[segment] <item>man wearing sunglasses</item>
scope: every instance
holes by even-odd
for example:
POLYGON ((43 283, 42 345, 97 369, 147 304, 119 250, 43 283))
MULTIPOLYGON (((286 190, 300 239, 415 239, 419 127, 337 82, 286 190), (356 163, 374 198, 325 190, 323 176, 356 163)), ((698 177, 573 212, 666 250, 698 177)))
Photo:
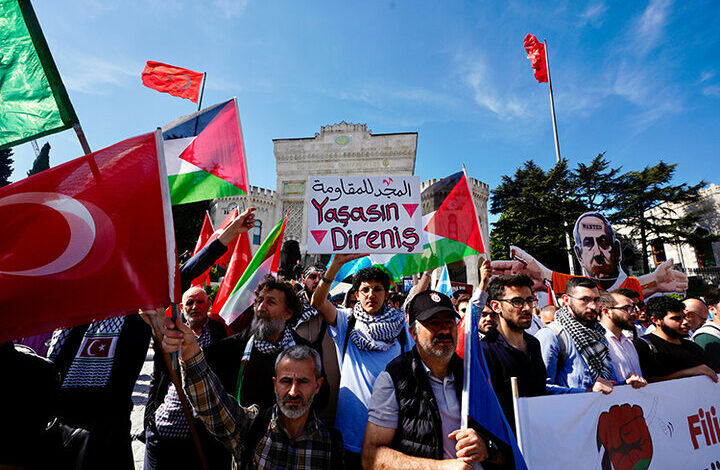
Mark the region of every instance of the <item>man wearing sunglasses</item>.
POLYGON ((600 312, 600 297, 598 288, 594 281, 583 277, 575 277, 568 280, 566 292, 562 297, 563 307, 556 312, 554 321, 536 333, 536 338, 540 341, 542 354, 547 373, 547 392, 551 394, 578 393, 589 391, 611 393, 615 382, 615 375, 609 353, 605 330, 598 322, 598 316, 600 312))

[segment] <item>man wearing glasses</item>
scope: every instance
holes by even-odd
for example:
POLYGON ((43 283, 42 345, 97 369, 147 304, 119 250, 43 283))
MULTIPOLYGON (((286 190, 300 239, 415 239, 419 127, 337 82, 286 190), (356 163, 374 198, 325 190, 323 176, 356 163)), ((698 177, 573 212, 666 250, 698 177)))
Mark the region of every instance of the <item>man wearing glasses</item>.
POLYGON ((547 377, 546 389, 548 394, 579 393, 589 391, 611 393, 615 382, 615 375, 609 353, 605 330, 598 321, 600 306, 600 299, 598 287, 592 280, 582 277, 575 277, 568 280, 566 292, 562 297, 563 307, 556 312, 554 321, 539 331, 535 336, 540 341, 542 357, 546 367, 547 377))
POLYGON ((635 329, 635 320, 638 309, 630 297, 614 292, 615 293, 600 292, 601 316, 600 322, 606 329, 605 336, 608 342, 610 356, 617 379, 621 382, 631 385, 635 388, 642 388, 648 383, 642 376, 638 354, 629 336, 624 331, 632 333, 635 329))
POLYGON ((532 323, 533 309, 538 303, 532 292, 532 281, 528 276, 520 274, 499 276, 491 280, 488 287, 489 307, 500 317, 497 327, 487 332, 481 343, 488 366, 491 381, 499 402, 512 428, 514 429, 514 415, 511 385, 511 377, 518 377, 519 396, 536 396, 545 394, 546 384, 546 372, 541 353, 539 341, 525 331, 532 323))

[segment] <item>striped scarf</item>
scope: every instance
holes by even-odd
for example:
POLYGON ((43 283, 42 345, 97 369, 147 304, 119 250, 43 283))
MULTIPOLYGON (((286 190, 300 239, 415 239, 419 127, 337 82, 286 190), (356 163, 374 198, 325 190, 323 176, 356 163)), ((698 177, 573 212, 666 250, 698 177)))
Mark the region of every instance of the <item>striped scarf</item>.
POLYGON ((249 361, 253 348, 257 348, 260 353, 268 355, 280 352, 296 344, 290 330, 286 327, 283 331, 283 335, 278 343, 272 343, 268 341, 255 339, 253 334, 249 339, 243 353, 237 380, 237 400, 241 404, 242 394, 242 387, 244 379, 244 372, 249 361))
POLYGON ((383 306, 382 312, 375 315, 369 315, 363 310, 360 301, 354 307, 352 314, 356 319, 356 325, 350 333, 350 338, 357 348, 364 351, 387 351, 392 347, 400 333, 401 335, 405 322, 405 317, 401 311, 387 305, 383 306))
POLYGON ((601 377, 607 380, 613 380, 611 362, 607 340, 605 337, 605 328, 598 322, 593 322, 586 326, 582 325, 572 314, 567 306, 564 306, 555 313, 555 319, 564 327, 569 334, 579 352, 587 364, 593 381, 601 377))
POLYGON ((302 304, 303 309, 295 325, 295 328, 304 323, 310 320, 310 319, 318 314, 318 311, 314 308, 312 306, 308 300, 305 290, 303 289, 298 293, 298 297, 302 304))

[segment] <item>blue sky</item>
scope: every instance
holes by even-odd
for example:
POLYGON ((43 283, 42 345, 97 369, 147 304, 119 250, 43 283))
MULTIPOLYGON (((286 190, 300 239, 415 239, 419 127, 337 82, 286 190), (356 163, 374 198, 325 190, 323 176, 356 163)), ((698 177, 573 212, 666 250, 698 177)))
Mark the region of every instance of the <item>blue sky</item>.
MULTIPOLYGON (((535 81, 522 42, 528 31, 548 41, 562 155, 574 165, 605 151, 610 161, 630 171, 663 160, 679 164, 675 182, 695 183, 702 179, 716 183, 720 162, 720 76, 720 17, 716 1, 561 2, 509 1, 495 2, 423 1, 315 2, 239 0, 187 1, 34 0, 33 5, 92 149, 97 149, 164 124, 195 109, 194 103, 143 87, 139 79, 146 60, 156 60, 208 73, 204 102, 208 105, 238 96, 252 185, 275 188, 275 170, 271 139, 313 136, 323 125, 343 121, 365 123, 375 133, 418 131, 416 173, 423 179, 446 176, 465 163, 471 175, 493 186, 530 158, 546 169, 556 162, 547 86, 535 81)), ((51 166, 82 154, 72 130, 40 140, 51 142, 51 166)), ((35 157, 29 143, 15 148, 15 181, 25 175, 35 157)))

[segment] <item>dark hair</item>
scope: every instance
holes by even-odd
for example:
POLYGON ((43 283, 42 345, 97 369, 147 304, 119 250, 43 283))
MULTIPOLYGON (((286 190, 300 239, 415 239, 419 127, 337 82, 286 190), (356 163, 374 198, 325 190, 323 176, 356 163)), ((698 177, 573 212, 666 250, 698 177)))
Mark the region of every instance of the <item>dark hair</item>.
POLYGON ((672 297, 662 295, 651 298, 646 303, 647 313, 656 319, 661 320, 666 316, 668 312, 684 312, 685 306, 681 301, 672 297))
POLYGON ((635 299, 639 299, 640 297, 640 293, 633 289, 625 288, 620 288, 618 289, 612 290, 611 293, 616 294, 618 294, 629 298, 634 300, 635 299))
POLYGON ((720 303, 720 288, 714 288, 712 289, 706 293, 704 297, 707 304, 708 305, 717 306, 718 303, 720 303))
POLYGON ((461 295, 466 294, 466 295, 470 295, 470 293, 465 289, 459 289, 453 292, 452 293, 452 299, 457 301, 461 295))
POLYGON ((395 292, 393 292, 388 295, 388 301, 393 303, 398 302, 402 305, 405 299, 405 295, 395 292))
POLYGON ((258 285, 254 292, 255 298, 264 290, 278 290, 283 292, 285 299, 285 305, 288 310, 292 312, 292 317, 297 317, 302 311, 302 304, 290 283, 285 281, 280 281, 270 275, 269 275, 258 285))
POLYGON ((573 277, 568 280, 566 285, 565 294, 570 295, 575 289, 579 287, 583 287, 593 289, 597 289, 598 287, 596 283, 587 277, 577 276, 578 277, 573 277))
POLYGON ((360 270, 354 275, 353 279, 352 286, 355 291, 359 291, 359 288, 362 282, 375 281, 380 282, 383 286, 386 293, 389 289, 390 279, 387 273, 381 269, 376 267, 369 267, 360 270))
POLYGON ((312 359, 314 364, 315 372, 315 377, 317 378, 321 377, 322 371, 322 365, 319 353, 314 349, 305 345, 293 345, 282 351, 278 355, 275 362, 275 374, 277 377, 277 366, 282 359, 287 358, 297 361, 300 361, 308 359, 312 359))
POLYGON ((311 270, 318 271, 324 273, 327 269, 326 265, 325 265, 321 263, 314 263, 307 265, 303 270, 302 275, 303 279, 311 270))
POLYGON ((600 307, 603 308, 611 307, 616 305, 616 302, 612 294, 624 295, 617 292, 612 292, 612 293, 605 291, 600 291, 600 307))
POLYGON ((526 274, 518 274, 516 275, 501 275, 491 280, 488 286, 488 296, 489 300, 497 300, 504 297, 506 287, 529 287, 532 292, 533 282, 526 274))

